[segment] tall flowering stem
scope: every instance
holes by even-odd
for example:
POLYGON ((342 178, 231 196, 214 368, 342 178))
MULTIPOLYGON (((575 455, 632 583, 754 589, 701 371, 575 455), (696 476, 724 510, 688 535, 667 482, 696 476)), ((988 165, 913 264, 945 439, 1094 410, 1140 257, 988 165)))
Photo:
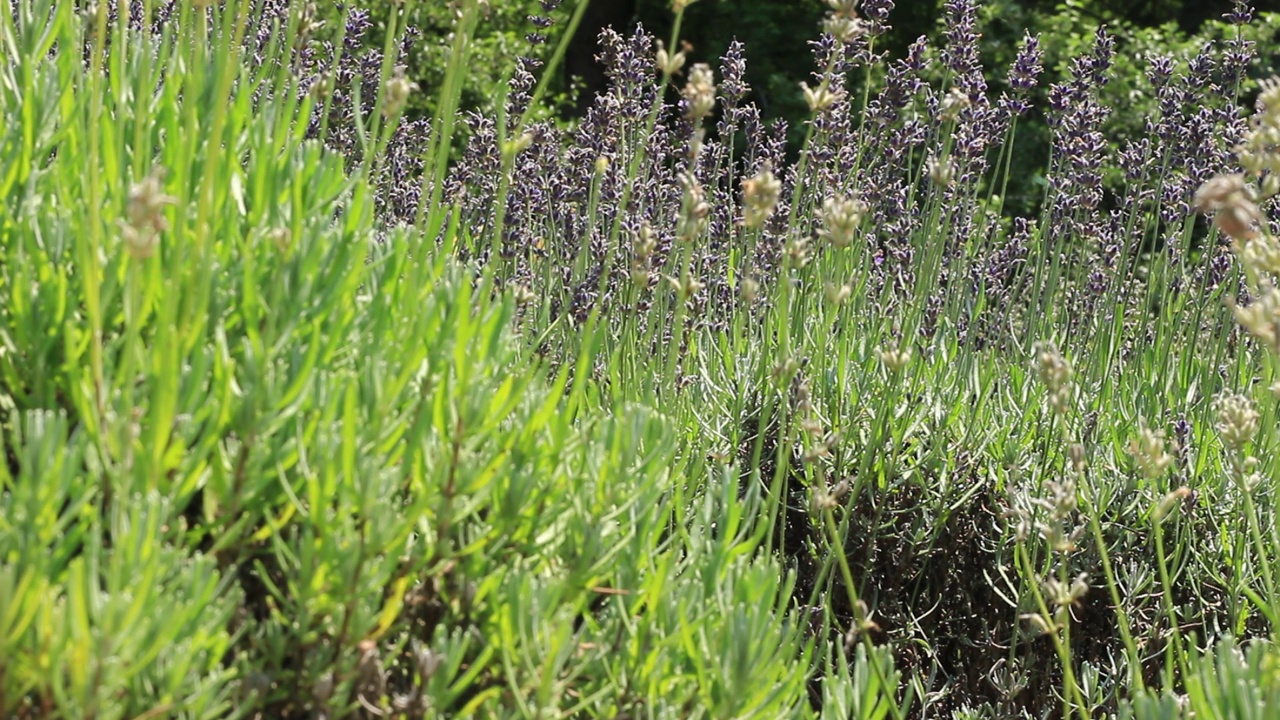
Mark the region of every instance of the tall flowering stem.
MULTIPOLYGON (((1241 172, 1220 174, 1205 181, 1195 193, 1192 203, 1197 210, 1211 216, 1213 228, 1229 239, 1231 249, 1240 265, 1250 302, 1242 306, 1228 298, 1227 302, 1238 324, 1268 353, 1272 394, 1280 397, 1280 381, 1275 380, 1275 367, 1280 358, 1280 247, 1280 240, 1273 233, 1273 224, 1262 208, 1274 206, 1275 197, 1280 196, 1280 77, 1262 81, 1256 108, 1237 150, 1241 172)), ((1268 618, 1274 627, 1280 624, 1280 603, 1273 566, 1275 556, 1280 553, 1280 536, 1272 527, 1270 544, 1264 539, 1254 495, 1261 481, 1259 470, 1261 461, 1250 453, 1250 447, 1260 430, 1260 415, 1251 397, 1240 394, 1224 394, 1215 399, 1216 430, 1225 451, 1229 480, 1243 499, 1246 520, 1265 586, 1266 597, 1260 597, 1242 581, 1240 589, 1268 618)), ((1237 5, 1237 15, 1243 6, 1237 5)))

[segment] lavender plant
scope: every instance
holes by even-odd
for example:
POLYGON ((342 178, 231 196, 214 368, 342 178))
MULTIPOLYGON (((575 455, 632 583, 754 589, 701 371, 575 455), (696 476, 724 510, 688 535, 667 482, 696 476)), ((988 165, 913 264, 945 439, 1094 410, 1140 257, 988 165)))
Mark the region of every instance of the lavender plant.
POLYGON ((5 432, 0 501, 0 711, 14 717, 1028 717, 1263 717, 1274 702, 1275 557, 1274 332, 1276 84, 1263 81, 1255 120, 1239 112, 1250 90, 1247 5, 1231 5, 1236 38, 1149 61, 1147 137, 1111 142, 1104 97, 1117 46, 1105 28, 1046 95, 1053 143, 1038 217, 1010 217, 1005 206, 1021 118, 1030 111, 1042 64, 1040 39, 1028 34, 997 93, 979 61, 980 15, 972 0, 948 0, 941 46, 922 40, 897 59, 876 46, 894 16, 889 0, 831 0, 810 47, 816 71, 795 93, 810 109, 798 158, 787 158, 788 129, 751 103, 744 73, 751 49, 734 43, 717 64, 693 56, 679 41, 687 0, 673 2, 673 33, 660 41, 638 27, 604 31, 599 55, 610 82, 574 128, 557 127, 538 112, 551 68, 527 58, 512 69, 495 113, 457 112, 480 2, 460 2, 434 118, 404 118, 416 88, 402 62, 416 42, 407 6, 390 15, 381 51, 363 49, 370 18, 356 7, 323 33, 310 6, 276 1, 75 4, 58 0, 11 0, 0 15, 0 158, 0 290, 0 416, 5 432))

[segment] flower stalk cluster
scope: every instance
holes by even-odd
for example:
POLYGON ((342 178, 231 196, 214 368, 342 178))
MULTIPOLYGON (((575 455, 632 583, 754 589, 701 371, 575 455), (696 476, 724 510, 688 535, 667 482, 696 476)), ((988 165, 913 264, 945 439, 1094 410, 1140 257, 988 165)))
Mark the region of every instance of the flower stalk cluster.
POLYGON ((1195 193, 1193 205, 1200 212, 1213 215, 1213 225, 1231 240, 1231 248, 1240 264, 1252 302, 1243 307, 1228 299, 1238 323, 1275 356, 1280 358, 1280 294, 1276 286, 1280 271, 1280 243, 1263 214, 1261 207, 1280 192, 1280 77, 1262 81, 1256 110, 1241 143, 1236 149, 1243 172, 1220 174, 1203 183, 1195 193))

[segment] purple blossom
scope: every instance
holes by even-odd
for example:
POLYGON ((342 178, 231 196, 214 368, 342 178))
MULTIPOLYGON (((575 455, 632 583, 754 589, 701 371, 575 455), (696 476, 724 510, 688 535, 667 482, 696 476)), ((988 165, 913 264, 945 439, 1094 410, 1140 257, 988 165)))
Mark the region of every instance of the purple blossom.
MULTIPOLYGON (((977 23, 977 6, 973 0, 945 0, 943 10, 946 22, 944 33, 946 44, 943 54, 943 62, 957 78, 969 79, 974 78, 981 79, 981 69, 979 58, 977 23)), ((961 86, 964 91, 969 92, 969 88, 961 86)))
POLYGON ((726 105, 733 106, 742 101, 751 90, 745 79, 746 63, 744 54, 745 46, 739 41, 735 39, 729 45, 721 60, 721 79, 719 90, 726 105))
POLYGON ((861 9, 861 13, 867 24, 868 33, 873 36, 882 35, 890 29, 889 18, 895 6, 895 0, 864 0, 861 9))
POLYGON ((1233 0, 1233 6, 1231 10, 1223 15, 1223 18, 1229 22, 1236 25, 1244 25, 1250 23, 1253 18, 1253 12, 1252 8, 1247 0, 1233 0))
POLYGON ((1042 69, 1042 60, 1043 54, 1040 44, 1039 36, 1032 36, 1029 32, 1024 34, 1024 39, 1009 73, 1009 86, 1015 90, 1022 91, 1029 91, 1038 85, 1038 79, 1042 69))

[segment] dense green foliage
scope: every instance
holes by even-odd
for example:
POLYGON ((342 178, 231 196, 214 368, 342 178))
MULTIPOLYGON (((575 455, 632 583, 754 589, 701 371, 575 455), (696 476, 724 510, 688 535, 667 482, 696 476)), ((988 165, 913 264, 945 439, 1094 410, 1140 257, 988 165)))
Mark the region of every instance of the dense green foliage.
MULTIPOLYGON (((604 717, 641 704, 665 717, 694 706, 786 717, 803 702, 807 666, 791 654, 798 629, 786 610, 788 579, 776 564, 747 552, 749 505, 724 478, 688 499, 672 424, 644 407, 603 415, 585 382, 566 392, 567 371, 550 377, 516 350, 511 297, 494 297, 492 278, 461 267, 425 233, 397 230, 377 243, 367 168, 344 175, 344 161, 301 132, 324 108, 283 65, 249 64, 239 48, 248 14, 217 11, 205 22, 187 4, 155 36, 109 20, 105 11, 78 16, 69 2, 24 1, 0 14, 3 47, 0 202, 0 373, 6 461, 0 467, 0 714, 18 718, 248 717, 347 716, 377 705, 423 715, 495 716, 550 707, 604 717)), ((282 28, 268 54, 294 45, 297 23, 282 28)))

